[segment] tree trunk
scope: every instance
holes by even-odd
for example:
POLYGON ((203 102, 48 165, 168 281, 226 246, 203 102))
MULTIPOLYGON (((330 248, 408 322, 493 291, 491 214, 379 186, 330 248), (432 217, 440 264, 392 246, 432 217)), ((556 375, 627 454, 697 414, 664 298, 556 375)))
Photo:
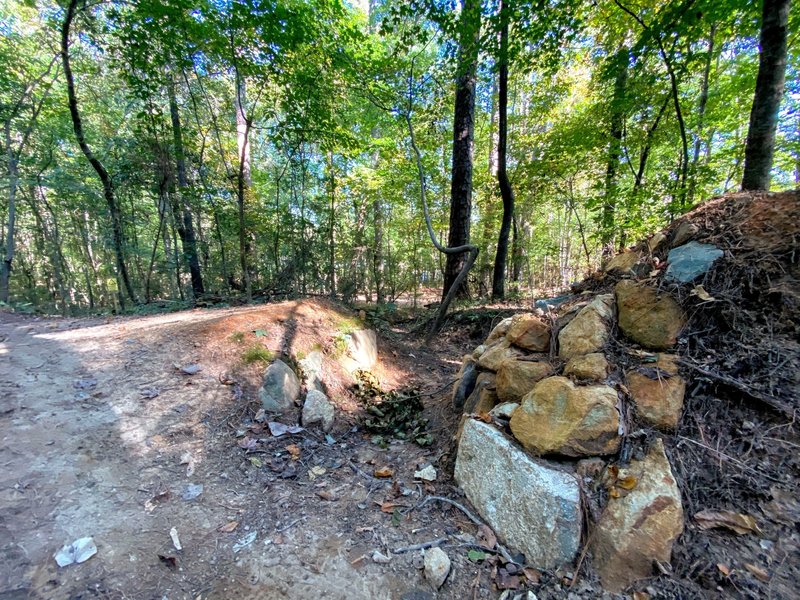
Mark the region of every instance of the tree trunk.
POLYGON ((333 152, 328 152, 329 185, 330 214, 329 225, 329 271, 328 275, 329 279, 329 290, 331 297, 335 298, 337 285, 336 281, 335 238, 336 216, 336 182, 333 152))
POLYGON ((245 113, 246 96, 245 81, 236 73, 236 99, 237 144, 239 163, 237 173, 237 201, 239 225, 239 241, 240 263, 245 290, 248 300, 252 298, 252 288, 249 258, 251 251, 245 213, 246 196, 249 190, 251 183, 249 135, 251 124, 245 113))
MULTIPOLYGON (((136 301, 124 259, 123 246, 123 236, 120 210, 116 200, 112 181, 108 173, 100 161, 95 157, 86 141, 82 125, 75 88, 74 79, 71 69, 69 53, 69 38, 70 28, 77 8, 78 0, 71 0, 68 6, 65 18, 61 30, 61 50, 62 62, 67 85, 68 100, 71 118, 75 135, 82 152, 97 174, 102 183, 105 197, 111 216, 114 248, 118 274, 122 281, 128 297, 132 302, 136 301)), ((119 290, 120 305, 124 308, 124 298, 122 290, 119 290)))
POLYGON ((746 144, 742 190, 768 190, 773 159, 776 131, 780 105, 783 93, 787 58, 788 18, 791 0, 764 0, 760 40, 759 67, 746 144))
MULTIPOLYGON (((462 0, 458 66, 454 115, 452 171, 448 247, 453 248, 469 245, 470 231, 474 128, 474 116, 481 19, 481 7, 480 0, 462 0)), ((446 298, 450 289, 462 271, 467 259, 466 252, 447 255, 442 299, 446 298)), ((455 293, 459 297, 467 296, 468 291, 466 278, 462 278, 455 293)))
POLYGON ((16 206, 16 195, 19 177, 17 157, 12 147, 11 132, 10 133, 11 120, 7 119, 4 125, 7 156, 7 167, 9 179, 7 226, 6 230, 4 254, 2 266, 0 266, 0 302, 9 303, 9 284, 15 250, 16 206))
POLYGON ((193 297, 196 298, 204 294, 204 288, 198 256, 196 239, 190 210, 187 204, 187 196, 189 188, 186 172, 185 156, 179 110, 176 98, 174 82, 171 78, 168 88, 171 120, 173 135, 178 187, 178 192, 175 196, 174 203, 178 213, 174 214, 183 250, 184 259, 189 269, 192 287, 193 297))
POLYGON ((709 82, 714 49, 717 24, 712 25, 708 41, 708 49, 702 77, 700 94, 697 111, 697 121, 693 152, 692 160, 690 168, 690 177, 689 188, 687 194, 687 202, 691 207, 694 197, 697 186, 697 169, 701 152, 702 138, 702 132, 704 125, 704 119, 709 93, 709 82))
POLYGON ((508 252, 509 236, 513 220, 514 210, 514 193, 507 174, 507 124, 508 102, 508 44, 509 26, 508 7, 506 1, 501 0, 499 9, 501 23, 499 69, 498 112, 499 119, 498 128, 497 177, 503 204, 503 213, 502 222, 499 234, 494 266, 492 286, 492 299, 501 300, 505 298, 506 261, 508 252))
POLYGON ((617 172, 619 167, 621 152, 621 143, 625 116, 623 103, 626 92, 628 72, 629 52, 627 48, 623 46, 614 56, 612 60, 615 76, 614 88, 610 110, 610 137, 608 157, 605 179, 605 187, 601 221, 601 239, 603 255, 607 257, 613 253, 616 229, 617 189, 617 172))

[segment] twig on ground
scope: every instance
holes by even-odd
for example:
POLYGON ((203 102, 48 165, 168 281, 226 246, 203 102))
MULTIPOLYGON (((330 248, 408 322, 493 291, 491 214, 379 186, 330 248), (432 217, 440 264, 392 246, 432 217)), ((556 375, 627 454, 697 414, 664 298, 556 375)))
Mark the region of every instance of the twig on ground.
MULTIPOLYGON (((458 502, 442 496, 427 496, 424 500, 415 506, 408 509, 406 512, 419 509, 426 505, 429 501, 439 501, 450 505, 458 509, 474 524, 478 526, 484 526, 485 524, 478 518, 473 515, 468 509, 458 502)), ((498 542, 496 543, 497 551, 507 562, 516 563, 506 548, 498 542)))
POLYGON ((449 538, 439 538, 434 540, 433 540, 408 546, 396 548, 392 550, 392 553, 399 554, 416 551, 439 546, 445 543, 449 538))
POLYGON ((301 521, 305 520, 305 517, 300 517, 291 522, 287 525, 275 531, 276 535, 284 532, 291 528, 301 521))

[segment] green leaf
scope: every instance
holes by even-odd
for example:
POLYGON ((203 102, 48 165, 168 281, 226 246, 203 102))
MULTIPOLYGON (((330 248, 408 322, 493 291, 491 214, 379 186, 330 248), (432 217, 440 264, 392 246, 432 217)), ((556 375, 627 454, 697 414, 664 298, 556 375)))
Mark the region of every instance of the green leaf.
POLYGON ((473 549, 468 551, 467 558, 472 562, 479 562, 484 560, 489 556, 484 552, 477 550, 473 549))

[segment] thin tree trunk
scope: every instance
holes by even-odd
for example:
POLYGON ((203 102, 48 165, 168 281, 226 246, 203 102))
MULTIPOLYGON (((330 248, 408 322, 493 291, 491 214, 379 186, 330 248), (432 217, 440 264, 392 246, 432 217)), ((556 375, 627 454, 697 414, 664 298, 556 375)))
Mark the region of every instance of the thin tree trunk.
POLYGON ((239 241, 240 263, 246 295, 248 300, 252 299, 252 287, 249 260, 251 249, 245 213, 246 196, 249 190, 251 182, 249 135, 251 124, 245 113, 246 92, 244 80, 240 77, 237 70, 236 79, 236 100, 237 142, 239 162, 237 173, 237 201, 239 225, 239 241))
POLYGON ((499 65, 498 111, 499 115, 497 162, 497 177, 503 204, 503 216, 499 234, 494 266, 492 286, 492 299, 501 300, 505 298, 506 261, 508 252, 509 236, 513 220, 515 198, 507 173, 508 73, 509 69, 508 54, 509 19, 507 1, 501 0, 499 9, 501 23, 499 65))
MULTIPOLYGON (((71 118, 75 135, 82 152, 97 174, 103 186, 104 194, 111 215, 114 249, 118 274, 121 279, 128 297, 132 302, 136 301, 124 259, 122 226, 120 210, 115 197, 113 183, 107 171, 100 161, 95 157, 87 143, 83 130, 69 54, 69 39, 70 29, 78 4, 78 0, 71 0, 68 6, 65 18, 61 30, 61 50, 62 62, 67 85, 68 100, 71 118)), ((120 306, 124 308, 124 295, 120 288, 119 293, 120 306)))
POLYGON ((9 181, 7 222, 3 262, 0 268, 0 302, 9 303, 9 284, 15 250, 16 210, 16 195, 19 177, 17 157, 13 149, 10 130, 11 122, 9 118, 5 123, 5 140, 7 155, 7 166, 9 181))
POLYGON ((773 159, 777 125, 781 100, 783 96, 787 56, 788 20, 790 0, 764 0, 760 40, 759 67, 750 119, 745 151, 744 170, 742 185, 742 190, 769 190, 770 175, 773 159))
POLYGON ((204 288, 197 250, 197 246, 191 213, 187 204, 187 197, 189 190, 189 186, 186 173, 185 155, 179 110, 176 97, 174 81, 170 75, 170 81, 168 87, 171 121, 172 126, 178 187, 178 192, 175 196, 174 207, 179 212, 175 216, 182 245, 184 258, 189 269, 193 295, 194 299, 204 294, 204 288))
POLYGON ((621 145, 625 115, 623 106, 627 85, 629 54, 628 48, 623 46, 614 56, 613 60, 615 75, 614 90, 610 110, 610 138, 605 180, 605 187, 601 221, 601 235, 602 251, 605 257, 613 254, 614 242, 616 230, 616 220, 618 189, 617 179, 621 153, 621 145))
MULTIPOLYGON (((474 134, 474 116, 481 21, 481 0, 463 0, 460 23, 461 28, 454 116, 452 170, 448 248, 469 246, 470 232, 474 134)), ((444 282, 442 297, 444 300, 461 273, 468 258, 465 251, 460 253, 447 253, 444 282)), ((468 293, 466 277, 461 277, 456 292, 457 297, 465 297, 468 293)))
POLYGON ((336 207, 336 182, 333 152, 328 152, 329 185, 330 208, 329 233, 329 289, 331 297, 336 298, 336 292, 335 245, 336 207))
POLYGON ((717 24, 713 23, 711 29, 708 40, 708 49, 702 77, 700 94, 697 111, 697 121, 693 152, 692 160, 690 168, 690 177, 689 188, 687 194, 687 203, 691 206, 693 202, 697 186, 697 170, 701 153, 702 137, 702 132, 704 125, 704 119, 709 93, 709 82, 714 49, 717 24))

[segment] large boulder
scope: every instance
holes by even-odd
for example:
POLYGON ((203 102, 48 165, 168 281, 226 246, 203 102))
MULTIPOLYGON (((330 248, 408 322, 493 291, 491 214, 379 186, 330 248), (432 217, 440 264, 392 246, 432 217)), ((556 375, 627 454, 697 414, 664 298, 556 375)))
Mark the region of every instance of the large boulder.
POLYGON ((335 410, 334 406, 329 400, 325 394, 317 390, 309 390, 306 396, 302 411, 302 422, 305 427, 318 423, 320 424, 324 432, 329 432, 334 424, 335 410))
POLYGON ((653 443, 644 460, 631 462, 629 468, 620 468, 617 480, 624 486, 614 486, 615 481, 610 482, 612 494, 591 538, 592 542, 593 566, 600 576, 603 585, 609 592, 619 592, 636 581, 654 575, 654 562, 669 563, 674 540, 683 532, 683 513, 680 494, 665 453, 662 441, 658 439, 653 443))
POLYGON ((532 390, 536 382, 553 374, 553 369, 549 362, 543 361, 531 361, 510 359, 503 362, 497 372, 496 385, 497 395, 500 401, 507 402, 517 402, 525 395, 532 390))
POLYGON ((496 342, 504 338, 510 329, 514 317, 507 317, 499 322, 492 330, 484 343, 487 346, 491 346, 496 342))
POLYGON ((358 330, 344 336, 346 344, 346 353, 340 360, 343 366, 348 370, 352 372, 360 369, 365 370, 371 370, 377 362, 378 357, 377 340, 377 336, 375 330, 358 330))
POLYGON ((549 349, 550 341, 550 327, 536 316, 529 314, 516 316, 512 321, 506 335, 507 339, 513 344, 519 347, 535 352, 545 352, 549 349))
POLYGON ((564 369, 564 375, 569 375, 577 379, 582 379, 598 381, 602 381, 607 378, 609 370, 609 365, 608 361, 603 353, 590 353, 588 354, 575 356, 568 361, 564 369))
POLYGON ((715 261, 723 256, 724 252, 715 246, 692 241, 686 244, 671 250, 668 255, 668 267, 665 274, 665 278, 687 283, 692 281, 708 272, 715 261))
POLYGON ((592 353, 601 350, 608 340, 610 333, 610 323, 613 318, 613 297, 609 294, 597 296, 588 304, 559 332, 559 357, 567 359, 577 355, 592 353))
POLYGON ((633 270, 642 258, 643 254, 638 251, 631 250, 618 254, 611 259, 605 267, 604 271, 608 273, 614 272, 627 273, 633 270))
POLYGON ((520 349, 512 347, 510 343, 507 339, 503 339, 490 347, 482 354, 478 360, 478 366, 482 369, 496 372, 505 360, 517 358, 523 356, 524 352, 520 349))
POLYGON ((300 382, 293 370, 285 363, 277 358, 265 371, 259 393, 264 410, 270 412, 282 412, 293 407, 300 391, 300 382))
POLYGON ((306 387, 310 390, 313 389, 323 393, 326 391, 321 377, 323 365, 323 353, 319 350, 313 350, 304 358, 299 361, 299 364, 302 369, 305 376, 306 387))
POLYGON ((463 361, 455 383, 454 382, 451 399, 454 407, 458 410, 462 409, 466 400, 472 393, 475 387, 478 374, 477 367, 477 362, 471 355, 466 355, 463 361))
POLYGON ((617 390, 605 385, 578 386, 566 377, 557 376, 545 379, 536 384, 532 391, 523 397, 520 407, 512 415, 510 425, 512 432, 525 448, 538 455, 586 456, 611 454, 617 451, 620 445, 618 402, 617 390))
POLYGON ((676 428, 682 411, 686 384, 685 380, 678 374, 677 356, 668 354, 659 354, 656 363, 643 365, 637 369, 627 373, 627 387, 634 402, 639 416, 644 422, 660 429, 669 430, 676 428))
POLYGON ((618 282, 615 288, 620 328, 627 337, 645 347, 659 350, 668 348, 674 345, 680 332, 686 324, 686 317, 677 302, 667 293, 659 294, 653 287, 628 280, 618 282))
POLYGON ((470 419, 465 422, 458 450, 455 468, 455 478, 472 504, 503 541, 524 553, 528 564, 543 570, 572 562, 579 548, 580 544, 582 514, 578 482, 573 475, 532 458, 508 439, 503 433, 480 421, 470 419))
POLYGON ((464 405, 464 413, 488 413, 498 402, 498 398, 496 390, 496 377, 494 373, 484 372, 479 374, 475 383, 474 389, 464 405))

